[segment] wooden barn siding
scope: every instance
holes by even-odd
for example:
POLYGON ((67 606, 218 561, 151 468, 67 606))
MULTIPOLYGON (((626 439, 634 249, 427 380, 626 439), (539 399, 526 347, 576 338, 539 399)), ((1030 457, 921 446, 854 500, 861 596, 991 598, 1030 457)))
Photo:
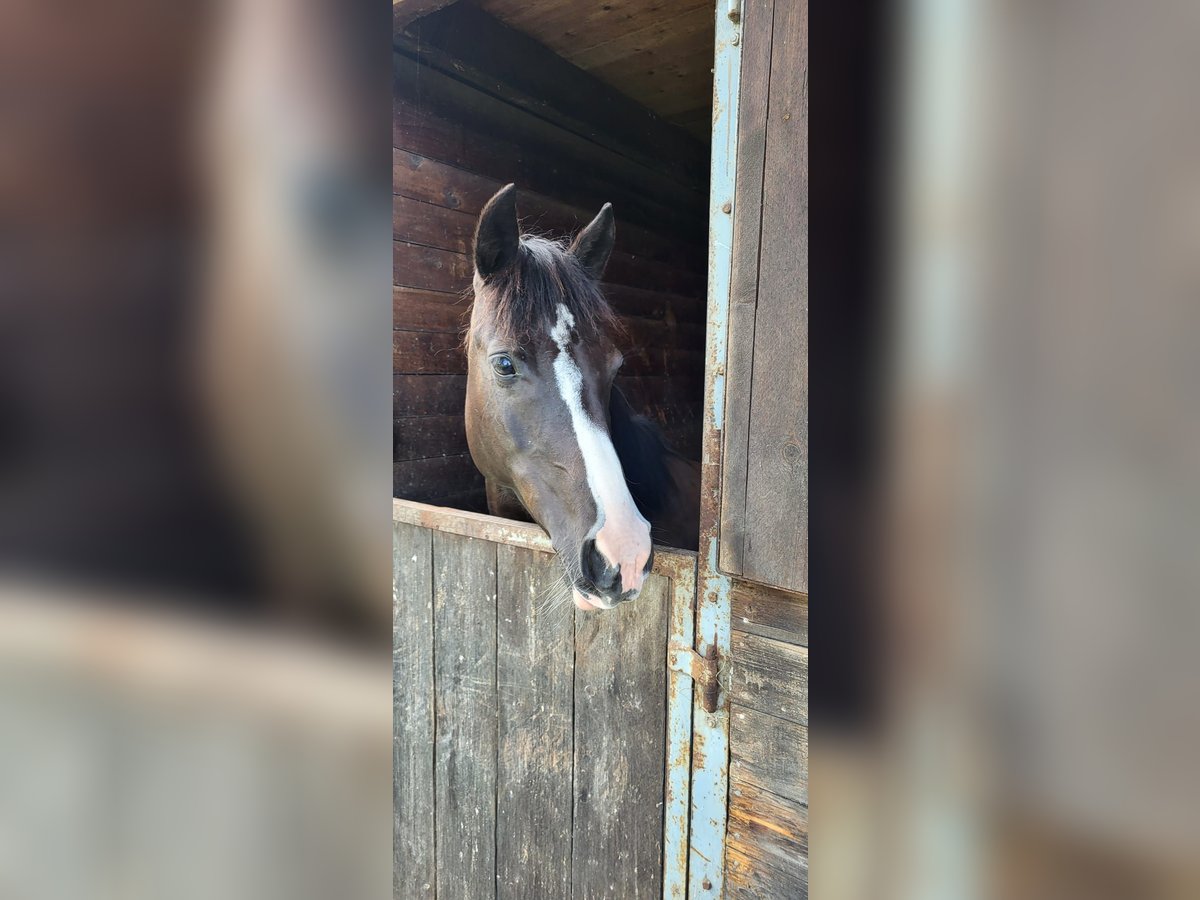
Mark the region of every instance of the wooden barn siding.
POLYGON ((661 897, 662 882, 667 640, 673 582, 663 574, 652 574, 639 601, 602 614, 578 613, 569 601, 559 603, 560 569, 549 553, 451 532, 394 522, 394 813, 396 830, 394 896, 406 898, 526 898, 661 897))
POLYGON ((730 781, 726 860, 726 896, 732 900, 791 900, 807 896, 807 818, 808 700, 807 597, 735 580, 732 595, 730 781))
POLYGON ((737 180, 727 361, 728 385, 722 471, 721 569, 748 579, 799 592, 807 592, 808 419, 807 366, 808 312, 807 3, 746 0, 738 130, 737 180))
MULTIPOLYGON (((480 13, 449 9, 409 28, 420 40, 401 32, 396 41, 393 134, 394 495, 417 500, 482 510, 482 479, 470 460, 461 419, 465 392, 465 357, 459 341, 470 314, 471 240, 477 216, 487 199, 508 181, 518 182, 518 207, 525 228, 543 233, 568 234, 587 224, 605 201, 615 203, 619 240, 606 274, 605 291, 627 329, 626 364, 619 382, 635 406, 659 422, 670 442, 684 453, 699 459, 705 304, 704 149, 688 135, 660 121, 584 73, 551 56, 498 73, 516 84, 487 79, 483 66, 499 67, 514 56, 489 49, 477 59, 462 60, 450 53, 469 53, 469 45, 455 44, 454 16, 487 17, 480 13), (657 136, 688 152, 676 154, 637 152, 637 143, 657 136), (592 113, 603 120, 606 130, 584 135, 578 119, 592 113), (551 100, 529 94, 538 74, 551 100)), ((497 25, 496 41, 512 40, 514 32, 497 25)))

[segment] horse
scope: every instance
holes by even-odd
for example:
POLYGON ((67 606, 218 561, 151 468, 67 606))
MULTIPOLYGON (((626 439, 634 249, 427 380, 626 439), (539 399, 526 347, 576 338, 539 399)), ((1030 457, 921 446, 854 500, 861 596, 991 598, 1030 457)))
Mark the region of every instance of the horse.
POLYGON ((599 285, 615 242, 615 217, 610 203, 568 243, 520 232, 514 184, 496 192, 481 212, 473 239, 473 304, 465 341, 467 355, 466 434, 472 459, 484 477, 490 514, 535 521, 546 530, 571 586, 575 605, 583 610, 610 609, 637 597, 653 564, 653 541, 695 550, 698 539, 700 466, 672 450, 652 421, 636 414, 613 380, 624 362, 617 343, 623 332, 599 285))

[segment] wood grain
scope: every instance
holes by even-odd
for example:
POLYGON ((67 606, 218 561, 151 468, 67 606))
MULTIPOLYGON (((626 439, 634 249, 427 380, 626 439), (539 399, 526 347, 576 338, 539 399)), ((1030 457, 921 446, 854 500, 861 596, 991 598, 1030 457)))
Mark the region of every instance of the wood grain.
POLYGON ((802 725, 808 724, 808 653, 806 648, 760 636, 733 631, 731 646, 732 671, 731 684, 731 698, 734 703, 802 725))
POLYGON ((569 897, 571 892, 574 716, 574 607, 561 582, 560 568, 550 554, 501 544, 498 548, 497 643, 497 678, 499 694, 497 785, 497 898, 569 897))
POLYGON ((667 580, 654 575, 637 600, 603 613, 577 613, 576 635, 575 706, 576 727, 574 804, 573 897, 659 898, 661 894, 661 868, 664 784, 666 679, 665 666, 668 605, 667 580))
POLYGON ((804 805, 761 789, 749 783, 736 781, 731 782, 726 857, 726 896, 732 900, 801 900, 807 896, 808 868, 808 831, 807 810, 804 805))
POLYGON ((425 502, 432 502, 442 495, 477 491, 483 487, 483 477, 476 468, 469 454, 455 456, 435 457, 393 461, 393 496, 425 502))
POLYGON ((808 602, 806 596, 789 593, 735 579, 732 591, 732 625, 734 629, 803 646, 808 646, 808 602))
POLYGON ((436 867, 434 845, 434 712, 432 546, 430 531, 410 525, 393 523, 393 804, 394 826, 393 869, 394 897, 433 897, 436 867))
POLYGON ((731 704, 730 749, 730 778, 747 782, 796 802, 807 804, 808 735, 806 727, 738 704, 731 704))
POLYGON ((426 291, 393 287, 393 327, 404 330, 441 332, 462 335, 467 325, 470 313, 470 301, 457 293, 426 291))
POLYGON ((745 541, 743 575, 784 589, 808 593, 808 316, 807 1, 800 0, 777 7, 772 45, 771 101, 768 115, 758 307, 757 319, 766 326, 755 330, 753 388, 756 401, 751 404, 746 516, 753 527, 745 541))
POLYGON ((393 411, 396 418, 414 416, 462 414, 465 405, 466 387, 466 375, 393 375, 393 411))
POLYGON ((474 900, 495 895, 496 722, 496 547, 492 543, 434 531, 433 546, 436 714, 436 896, 442 900, 474 900))
POLYGON ((393 373, 398 374, 466 374, 466 356, 460 336, 456 334, 419 331, 393 330, 393 373))
POLYGON ((412 417, 395 420, 393 431, 393 461, 448 456, 459 456, 469 452, 465 431, 465 420, 463 414, 455 415, 412 417))
POLYGON ((727 385, 722 463, 720 539, 720 563, 723 570, 737 575, 743 572, 750 414, 761 236, 767 114, 770 88, 771 43, 774 0, 744 0, 744 37, 737 123, 736 189, 726 369, 727 385))

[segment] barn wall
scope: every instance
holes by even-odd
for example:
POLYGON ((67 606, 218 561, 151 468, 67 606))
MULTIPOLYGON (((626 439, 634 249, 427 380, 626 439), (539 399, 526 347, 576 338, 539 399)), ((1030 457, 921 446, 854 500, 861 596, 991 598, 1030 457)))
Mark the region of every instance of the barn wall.
POLYGON ((745 0, 743 16, 731 278, 724 431, 721 461, 719 567, 733 576, 730 659, 731 677, 729 799, 726 853, 726 896, 732 900, 807 897, 808 820, 807 373, 807 3, 745 0))
POLYGON ((562 236, 587 224, 604 202, 613 202, 617 220, 617 246, 607 272, 605 290, 627 328, 626 366, 618 382, 635 406, 661 424, 671 444, 698 460, 703 379, 706 260, 706 147, 529 39, 472 9, 452 7, 413 24, 396 36, 393 133, 394 339, 394 495, 469 509, 483 509, 482 479, 469 458, 462 419, 466 365, 459 341, 470 310, 471 242, 476 217, 487 199, 506 182, 518 184, 518 210, 526 229, 562 236))

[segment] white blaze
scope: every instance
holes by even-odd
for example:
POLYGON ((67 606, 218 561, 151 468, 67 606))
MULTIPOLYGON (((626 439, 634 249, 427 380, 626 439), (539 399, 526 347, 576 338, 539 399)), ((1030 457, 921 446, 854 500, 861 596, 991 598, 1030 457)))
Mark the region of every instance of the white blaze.
POLYGON ((570 413, 573 429, 583 457, 588 484, 597 505, 597 520, 590 535, 595 538, 598 548, 607 559, 620 567, 624 591, 640 587, 642 571, 650 551, 649 524, 639 512, 628 490, 619 460, 610 438, 585 412, 582 397, 582 375, 569 349, 571 331, 575 325, 574 317, 564 304, 557 306, 557 321, 549 333, 559 350, 553 365, 558 389, 570 413))

